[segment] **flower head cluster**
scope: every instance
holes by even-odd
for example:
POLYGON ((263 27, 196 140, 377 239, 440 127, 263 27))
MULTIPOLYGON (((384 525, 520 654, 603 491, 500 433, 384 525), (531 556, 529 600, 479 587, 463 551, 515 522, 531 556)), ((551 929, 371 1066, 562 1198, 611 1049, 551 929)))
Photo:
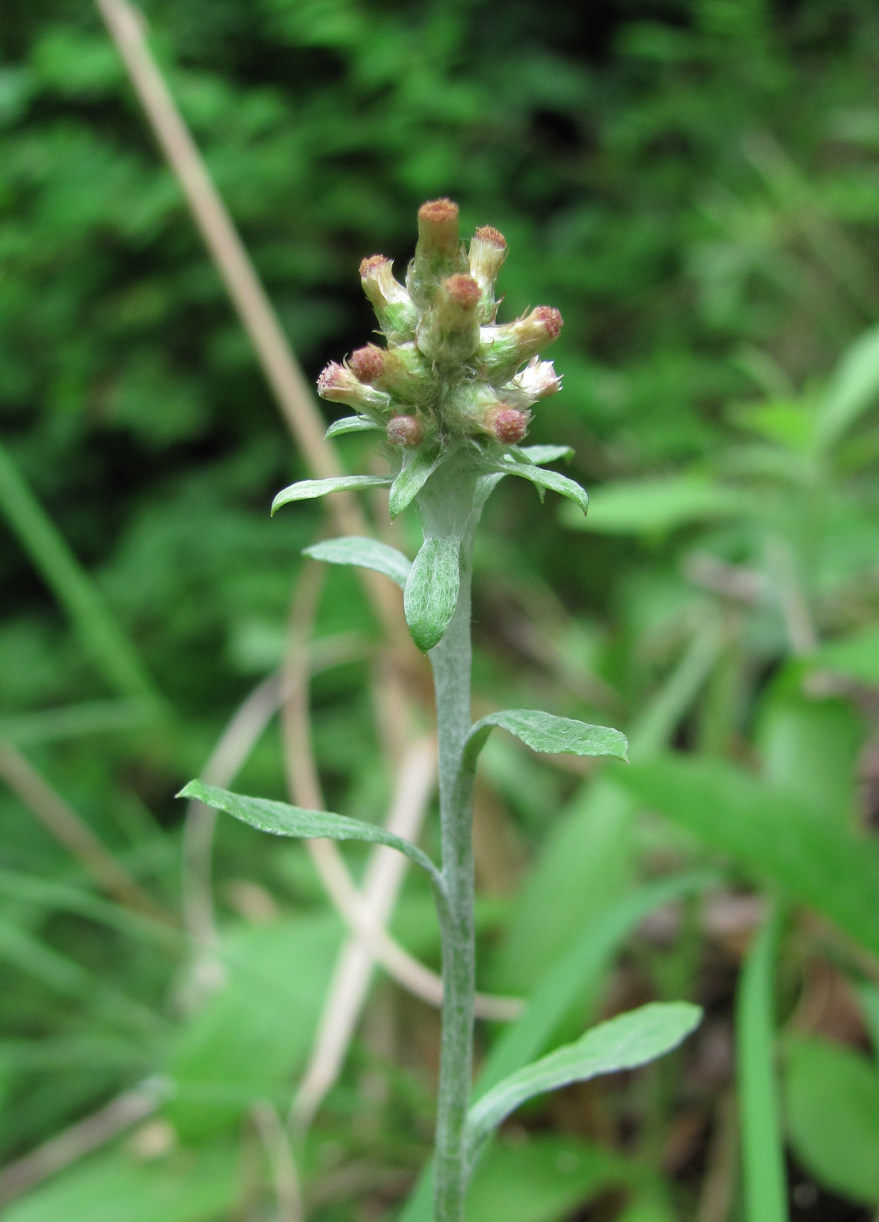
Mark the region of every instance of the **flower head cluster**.
POLYGON ((559 310, 543 305, 511 323, 497 324, 496 279, 509 250, 502 234, 490 226, 477 229, 466 250, 460 241, 458 206, 448 199, 426 202, 418 212, 418 243, 403 286, 394 278, 391 260, 379 254, 363 260, 359 271, 363 288, 374 309, 387 346, 369 344, 354 351, 345 364, 331 363, 321 374, 317 389, 323 398, 351 406, 364 421, 383 427, 391 445, 412 448, 426 444, 434 448, 477 443, 494 450, 519 444, 527 432, 533 404, 560 389, 560 380, 549 361, 539 360, 539 352, 557 337, 563 324, 559 310))

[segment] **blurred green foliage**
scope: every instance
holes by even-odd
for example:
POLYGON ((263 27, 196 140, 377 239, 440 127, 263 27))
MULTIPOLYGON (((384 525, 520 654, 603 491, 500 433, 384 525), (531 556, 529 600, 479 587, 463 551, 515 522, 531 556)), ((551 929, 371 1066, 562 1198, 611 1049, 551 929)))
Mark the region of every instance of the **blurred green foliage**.
MULTIPOLYGON (((554 354, 566 391, 537 414, 531 439, 575 446, 577 474, 595 494, 585 533, 526 488, 501 486, 488 510, 476 581, 477 707, 534 706, 622 726, 634 742, 632 777, 559 775, 500 737, 486 748, 484 774, 504 821, 484 870, 503 898, 485 918, 485 985, 544 998, 539 1052, 603 1007, 644 995, 689 996, 709 1005, 709 1033, 729 1031, 735 950, 683 908, 673 945, 630 937, 632 913, 651 910, 644 880, 710 862, 720 873, 715 894, 780 892, 813 916, 789 922, 776 1002, 784 1025, 820 969, 862 987, 835 1027, 803 1024, 785 1059, 792 1179, 814 1177, 822 1222, 845 1217, 841 1200, 879 1204, 868 1153, 827 1166, 823 1066, 837 1056, 825 1037, 875 1042, 875 908, 872 912, 877 658, 879 458, 879 11, 872 0, 608 0, 584 6, 550 0, 152 0, 144 5, 155 51, 308 375, 364 339, 358 260, 378 250, 406 265, 417 204, 440 194, 460 201, 464 225, 496 224, 517 253, 501 280, 506 318, 540 301, 559 306, 567 324, 554 354), (558 1014, 541 982, 580 963, 558 1014), (593 929, 601 954, 582 961, 593 929)), ((0 579, 0 739, 19 748, 163 908, 178 910, 181 815, 170 795, 203 765, 239 700, 280 663, 299 550, 321 531, 317 506, 269 522, 270 497, 304 470, 95 10, 71 0, 5 0, 0 17, 0 579)), ((263 1218, 268 1178, 247 1108, 260 1096, 282 1107, 308 1053, 339 928, 302 853, 221 824, 215 870, 228 988, 199 1006, 180 933, 101 896, 74 857, 4 784, 0 924, 4 1019, 0 1047, 0 1151, 18 1156, 149 1073, 167 1074, 180 1146, 114 1148, 20 1198, 12 1220, 108 1218, 263 1218), (261 927, 241 883, 254 879, 283 914, 261 927)), ((479 1176, 477 1218, 573 1219, 577 1205, 616 1186, 627 1219, 694 1218, 730 1072, 676 1062, 641 1090, 548 1111, 560 1133, 531 1136, 526 1155, 498 1145, 479 1176), (703 1118, 687 1160, 662 1164, 663 1140, 681 1107, 703 1118), (634 1128, 642 1135, 635 1162, 607 1147, 634 1128)), ((299 1168, 315 1222, 392 1216, 429 1148, 431 1016, 395 994, 395 1054, 361 1036, 299 1168), (357 1091, 377 1076, 385 1084, 365 1118, 357 1091)), ((361 641, 361 653, 316 675, 313 736, 335 809, 375 820, 387 795, 363 685, 375 629, 350 574, 327 575, 319 641, 361 641)), ((850 1051, 833 1107, 879 1126, 872 1067, 850 1051)), ((436 939, 416 881, 404 893, 394 932, 435 966, 436 939)), ((241 789, 282 795, 281 752, 268 736, 246 761, 241 789)), ((336 443, 350 470, 366 470, 369 442, 353 436, 336 443)))

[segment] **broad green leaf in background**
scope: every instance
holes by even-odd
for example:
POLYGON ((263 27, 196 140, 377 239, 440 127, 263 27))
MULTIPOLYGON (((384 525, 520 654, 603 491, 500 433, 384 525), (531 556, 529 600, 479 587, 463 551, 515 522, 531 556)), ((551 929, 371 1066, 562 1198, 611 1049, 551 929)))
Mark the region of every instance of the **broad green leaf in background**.
POLYGON ((879 1071, 867 1058, 845 1046, 815 1037, 798 1036, 790 1039, 786 1047, 785 1108, 789 1138, 798 1159, 820 1184, 834 1192, 874 1207, 879 1206, 879 1071))
POLYGON ((695 835, 712 850, 726 854, 751 875, 778 886, 794 900, 807 904, 833 922, 859 945, 879 957, 879 853, 871 840, 855 836, 842 821, 831 821, 805 801, 721 761, 668 756, 615 773, 611 783, 623 787, 641 802, 695 835))
POLYGON ((389 495, 389 510, 391 518, 398 516, 412 501, 416 497, 441 461, 441 454, 427 451, 423 446, 405 452, 401 470, 393 482, 389 495))
POLYGON ((628 481, 604 485, 593 490, 592 511, 585 523, 581 517, 565 509, 563 519, 568 526, 602 533, 647 535, 667 533, 692 523, 700 523, 745 512, 744 494, 708 481, 689 476, 671 476, 660 478, 628 481))
POLYGON ((124 1148, 80 1162, 30 1192, 25 1198, 4 1207, 4 1222, 186 1222, 214 1222, 234 1209, 240 1193, 236 1172, 236 1150, 218 1144, 194 1156, 193 1151, 181 1150, 157 1159, 141 1160, 124 1148))
POLYGON ((866 684, 879 685, 879 624, 871 623, 852 635, 824 643, 808 657, 809 665, 816 670, 828 669, 866 684))
POLYGON ((236 921, 223 929, 215 952, 222 985, 191 1013, 170 1042, 161 1067, 171 1086, 171 1094, 161 1109, 185 1143, 203 1143, 223 1133, 237 1134, 249 1108, 259 1100, 268 1100, 284 1112, 289 1105, 292 1083, 307 1063, 337 955, 345 936, 343 921, 332 911, 301 912, 257 923, 236 921))
POLYGON ((585 515, 587 511, 589 502, 588 493, 575 481, 557 472, 534 465, 507 460, 497 469, 503 473, 517 475, 533 483, 537 488, 542 500, 546 489, 575 502, 585 515))
POLYGON ((879 325, 865 332, 845 353, 819 401, 816 432, 820 448, 827 451, 846 430, 879 400, 879 325))
POLYGON ((426 871, 435 885, 439 885, 439 875, 436 867, 427 855, 415 845, 379 826, 329 812, 305 810, 279 801, 244 796, 194 780, 186 785, 177 797, 195 799, 217 810, 225 812, 255 828, 275 835, 306 839, 324 838, 342 841, 351 840, 379 844, 399 851, 426 871))
POLYGON ((454 614, 457 605, 460 581, 459 540, 450 535, 426 538, 413 563, 404 590, 404 612, 412 637, 419 649, 426 652, 435 646, 442 638, 454 614))
POLYGON ((327 439, 354 432, 373 431, 377 430, 381 427, 367 417, 355 415, 339 419, 332 423, 327 430, 325 435, 327 439))
POLYGON ((567 753, 590 757, 609 756, 626 761, 628 745, 625 735, 609 727, 593 725, 535 710, 513 709, 487 715, 474 724, 470 731, 465 748, 465 758, 472 767, 492 728, 498 727, 506 730, 536 752, 555 754, 567 753))
POLYGON ((361 536, 345 536, 321 542, 304 549, 302 553, 314 559, 336 564, 360 566, 379 572, 388 577, 403 589, 411 568, 411 562, 398 550, 376 540, 361 536))
POLYGON ((357 475, 344 475, 330 478, 302 480, 287 487, 277 494, 272 502, 271 513, 274 514, 280 507, 293 502, 318 498, 330 493, 341 491, 350 491, 371 487, 388 486, 391 481, 389 477, 384 477, 357 475))
POLYGON ((466 1141, 471 1165, 488 1134, 525 1101, 535 1096, 575 1082, 643 1065, 678 1046, 700 1021, 702 1010, 688 1002, 649 1004, 600 1024, 575 1042, 558 1049, 518 1071, 494 1086, 470 1108, 466 1128, 466 1141))
POLYGON ((650 1173, 641 1165, 615 1152, 573 1137, 535 1134, 525 1143, 497 1143, 480 1161, 467 1191, 467 1216, 477 1222, 556 1222, 589 1203, 598 1194, 613 1188, 637 1189, 650 1180, 650 1173))

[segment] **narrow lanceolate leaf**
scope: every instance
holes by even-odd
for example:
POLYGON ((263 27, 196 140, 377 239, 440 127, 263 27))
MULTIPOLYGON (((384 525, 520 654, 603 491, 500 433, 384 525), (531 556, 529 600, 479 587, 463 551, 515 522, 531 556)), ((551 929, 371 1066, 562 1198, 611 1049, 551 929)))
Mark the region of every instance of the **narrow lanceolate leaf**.
POLYGON ((497 726, 506 730, 537 752, 554 754, 569 753, 581 756, 609 756, 627 760, 628 743, 624 734, 612 728, 588 724, 580 721, 556 716, 542 711, 517 709, 500 711, 482 718, 471 728, 465 748, 465 757, 472 767, 492 728, 497 726))
POLYGON ((244 796, 194 780, 187 784, 177 796, 197 800, 217 810, 222 811, 260 830, 276 835, 305 839, 355 840, 383 845, 395 849, 426 870, 435 885, 439 885, 439 872, 429 857, 414 844, 378 826, 329 812, 306 810, 277 801, 244 796))
POLYGON ((540 466, 572 457, 574 453, 572 447, 561 445, 531 445, 529 446, 515 447, 512 452, 514 457, 524 457, 529 463, 540 466))
POLYGON ((305 549, 302 553, 314 559, 336 564, 359 566, 380 572, 404 589, 412 563, 397 549, 366 537, 347 536, 321 542, 305 549))
POLYGON ((438 644, 447 629, 456 609, 460 582, 459 555, 459 540, 449 537, 435 537, 425 540, 411 568, 404 590, 404 612, 412 637, 419 649, 426 652, 438 644))
POLYGON ((338 419, 330 425, 325 434, 326 439, 349 433, 378 430, 381 426, 364 416, 355 415, 338 419))
POLYGON ((273 515, 282 506, 292 502, 317 498, 332 492, 347 491, 369 487, 387 486, 391 481, 389 477, 347 475, 316 480, 303 480, 289 486, 278 493, 273 502, 271 511, 273 515))
POLYGON ((466 1134, 468 1157, 471 1164, 482 1143, 492 1130, 525 1101, 537 1095, 598 1076, 640 1066, 672 1050, 695 1028, 701 1018, 701 1008, 688 1003, 652 1003, 598 1025, 574 1043, 562 1047, 511 1075, 499 1083, 472 1106, 467 1119, 466 1134))
POLYGON ((528 480, 537 486, 541 499, 546 488, 575 502, 585 514, 588 507, 588 494, 580 485, 568 477, 542 467, 522 462, 505 462, 501 469, 506 473, 516 475, 528 480))
POLYGON ((395 517, 407 507, 418 494, 439 463, 441 456, 424 451, 421 447, 407 452, 404 458, 404 465, 392 485, 389 496, 389 509, 391 517, 395 517))

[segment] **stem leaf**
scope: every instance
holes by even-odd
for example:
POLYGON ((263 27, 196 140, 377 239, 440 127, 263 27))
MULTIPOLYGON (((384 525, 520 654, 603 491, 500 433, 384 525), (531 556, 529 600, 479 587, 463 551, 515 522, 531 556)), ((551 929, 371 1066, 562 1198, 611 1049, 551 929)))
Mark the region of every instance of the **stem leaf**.
POLYGON ((525 462, 506 461, 498 469, 507 474, 517 475, 530 481, 536 486, 542 500, 545 489, 548 489, 576 503, 585 515, 588 507, 588 493, 575 481, 557 472, 525 462))
POLYGON ((381 426, 365 416, 355 415, 338 419, 330 425, 325 434, 326 439, 349 433, 379 430, 381 426))
POLYGON ((574 451, 572 447, 561 445, 532 445, 513 448, 513 457, 523 457, 529 463, 538 466, 573 457, 574 451))
POLYGON ((460 582, 459 540, 452 536, 435 536, 425 540, 412 565, 404 590, 404 612, 414 642, 423 652, 427 652, 441 640, 452 619, 457 605, 460 582))
POLYGON ((469 1111, 466 1128, 467 1157, 471 1166, 482 1142, 506 1117, 528 1099, 575 1082, 643 1065, 676 1047, 691 1033, 701 1019, 700 1007, 684 1002, 652 1003, 599 1024, 575 1042, 559 1048, 506 1078, 476 1102, 469 1111))
POLYGON ((329 812, 308 810, 277 801, 244 796, 195 780, 188 783, 177 796, 197 800, 216 810, 222 811, 260 830, 276 835, 305 839, 354 840, 383 845, 395 849, 428 872, 435 885, 439 884, 438 870, 429 857, 415 845, 379 826, 329 812))
POLYGON ((514 709, 497 712, 482 718, 472 726, 465 747, 466 760, 472 767, 492 728, 496 726, 505 729, 535 751, 550 754, 570 753, 580 756, 609 756, 627 760, 628 743, 626 737, 619 731, 609 727, 592 725, 576 720, 555 716, 542 711, 514 709))
POLYGON ((400 587, 404 589, 412 564, 405 555, 396 549, 378 541, 363 536, 344 536, 321 542, 304 549, 302 553, 314 559, 336 564, 359 566, 376 571, 388 577, 400 587))
POLYGON ((317 498, 332 492, 345 491, 368 487, 387 486, 391 481, 389 477, 346 475, 315 480, 304 480, 290 485, 277 494, 273 501, 271 511, 273 515, 282 506, 292 502, 317 498))
POLYGON ((394 518, 407 507, 418 494, 440 461, 440 455, 431 452, 419 447, 405 453, 402 467, 392 485, 389 496, 389 509, 391 518, 394 518))

